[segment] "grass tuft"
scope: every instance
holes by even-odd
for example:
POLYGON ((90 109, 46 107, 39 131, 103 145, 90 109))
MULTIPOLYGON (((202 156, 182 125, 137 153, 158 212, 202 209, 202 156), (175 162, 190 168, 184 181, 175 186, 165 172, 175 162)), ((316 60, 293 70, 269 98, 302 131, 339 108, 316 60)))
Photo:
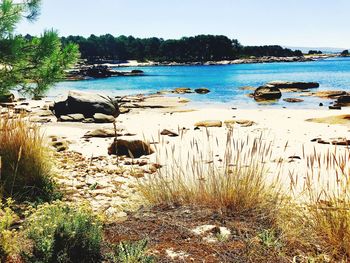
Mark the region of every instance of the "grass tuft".
POLYGON ((11 197, 17 200, 23 200, 36 201, 38 200, 45 201, 56 198, 55 193, 55 187, 51 175, 51 165, 50 158, 51 154, 49 150, 45 145, 43 136, 40 132, 39 126, 31 123, 20 116, 12 118, 8 115, 0 117, 0 183, 2 194, 6 197, 11 197))

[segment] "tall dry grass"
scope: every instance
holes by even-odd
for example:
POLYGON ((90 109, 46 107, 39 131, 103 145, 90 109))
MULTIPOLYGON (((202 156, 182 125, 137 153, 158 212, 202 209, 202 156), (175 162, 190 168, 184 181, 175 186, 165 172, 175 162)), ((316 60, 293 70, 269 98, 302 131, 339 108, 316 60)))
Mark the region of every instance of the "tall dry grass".
POLYGON ((15 116, 11 118, 9 115, 5 116, 2 115, 0 119, 0 147, 1 167, 0 182, 2 193, 6 197, 12 197, 18 200, 32 200, 36 199, 47 200, 53 198, 54 188, 54 184, 51 177, 51 164, 50 160, 51 156, 50 152, 44 143, 44 139, 37 125, 33 124, 26 120, 21 116, 15 116))
POLYGON ((312 154, 305 156, 306 162, 306 178, 303 192, 294 198, 303 201, 298 203, 294 202, 292 209, 288 210, 284 210, 284 215, 280 219, 279 226, 283 231, 286 241, 290 243, 295 249, 309 253, 319 260, 329 260, 332 262, 348 262, 350 259, 350 161, 350 150, 336 147, 333 151, 329 150, 326 152, 320 153, 315 150, 312 154))
MULTIPOLYGON (((228 212, 244 213, 248 212, 263 213, 273 213, 274 208, 282 201, 281 189, 278 181, 278 177, 271 179, 267 177, 268 168, 265 164, 271 155, 271 145, 263 140, 262 137, 254 138, 248 136, 245 140, 236 140, 230 130, 227 135, 226 143, 222 160, 215 156, 212 146, 205 147, 203 141, 194 139, 189 143, 190 147, 182 149, 185 154, 175 153, 175 148, 165 153, 166 165, 155 174, 140 182, 140 190, 146 199, 152 204, 159 205, 163 204, 172 205, 197 205, 216 208, 228 212)), ((212 140, 211 135, 207 132, 207 138, 203 139, 207 142, 212 140)), ((214 140, 214 144, 219 142, 214 140)))

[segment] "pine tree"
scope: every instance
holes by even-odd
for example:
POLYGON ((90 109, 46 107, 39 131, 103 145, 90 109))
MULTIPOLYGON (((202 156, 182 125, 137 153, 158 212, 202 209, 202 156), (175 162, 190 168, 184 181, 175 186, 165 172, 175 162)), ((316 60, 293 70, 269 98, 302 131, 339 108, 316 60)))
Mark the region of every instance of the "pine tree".
POLYGON ((79 55, 78 46, 74 44, 68 44, 63 47, 56 31, 52 30, 45 31, 40 37, 25 37, 15 34, 16 25, 23 19, 34 21, 39 15, 40 0, 24 0, 20 1, 8 0, 0 0, 0 96, 5 95, 14 90, 24 94, 27 94, 33 97, 38 97, 42 95, 56 82, 60 80, 64 77, 65 71, 75 64, 79 55))

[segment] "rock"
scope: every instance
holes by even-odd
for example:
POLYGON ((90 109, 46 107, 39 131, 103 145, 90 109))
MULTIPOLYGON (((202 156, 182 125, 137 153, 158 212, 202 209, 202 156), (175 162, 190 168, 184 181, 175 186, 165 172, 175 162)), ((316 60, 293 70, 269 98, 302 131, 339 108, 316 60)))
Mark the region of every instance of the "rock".
MULTIPOLYGON (((95 129, 97 130, 89 131, 84 135, 84 138, 89 138, 93 137, 102 138, 114 137, 115 135, 115 133, 113 129, 95 129)), ((122 136, 122 134, 117 134, 117 136, 122 136)))
POLYGON ((112 123, 116 120, 115 119, 112 115, 108 115, 100 113, 95 113, 93 116, 95 122, 98 123, 112 123))
POLYGON ((295 98, 286 98, 282 100, 290 103, 294 103, 303 102, 304 100, 303 99, 295 98))
POLYGON ((238 88, 241 90, 246 90, 253 91, 257 88, 250 86, 245 86, 238 88))
POLYGON ((324 106, 323 103, 319 103, 319 106, 322 107, 324 106))
POLYGON ((199 89, 195 89, 195 92, 199 94, 206 94, 210 92, 210 90, 206 88, 197 88, 199 89))
POLYGON ((332 105, 328 107, 330 108, 328 109, 333 110, 341 110, 341 106, 334 105, 333 107, 332 105))
POLYGON ((319 91, 313 94, 313 96, 319 97, 322 98, 330 98, 330 99, 339 97, 340 96, 347 95, 347 93, 346 91, 338 90, 331 90, 327 91, 319 91))
POLYGON ((20 106, 15 106, 14 109, 15 113, 28 113, 33 111, 27 106, 24 106, 18 105, 20 106))
POLYGON ((136 74, 141 74, 145 73, 141 70, 135 69, 137 70, 132 70, 131 73, 136 74))
POLYGON ((319 87, 319 83, 313 82, 298 82, 280 81, 273 81, 267 83, 266 86, 268 86, 280 89, 280 90, 287 89, 293 89, 304 90, 308 89, 317 88, 319 87))
POLYGON ((52 109, 57 118, 61 116, 61 115, 65 115, 79 113, 83 114, 86 118, 90 118, 96 113, 100 113, 110 115, 116 115, 116 118, 119 114, 119 108, 116 100, 112 102, 116 107, 113 106, 111 99, 103 95, 92 93, 77 91, 69 91, 67 99, 63 101, 59 101, 55 103, 52 109))
POLYGON ((236 120, 237 125, 238 124, 242 127, 249 127, 255 124, 255 123, 254 121, 246 120, 236 120))
POLYGON ((336 102, 341 104, 345 104, 350 103, 350 95, 345 95, 338 97, 338 98, 336 102))
POLYGON ((174 93, 180 94, 189 93, 193 93, 193 91, 189 88, 176 88, 175 90, 174 88, 174 93))
POLYGON ((159 134, 171 137, 175 137, 180 136, 178 134, 172 131, 165 129, 159 134))
POLYGON ((81 122, 85 120, 83 119, 85 119, 83 114, 82 114, 76 113, 78 114, 71 114, 59 116, 61 117, 57 119, 60 121, 65 122, 81 122))
POLYGON ((68 143, 64 140, 56 138, 54 138, 50 144, 57 152, 60 152, 68 150, 69 146, 68 148, 68 143))
POLYGON ((262 86, 256 89, 253 95, 254 99, 258 101, 265 100, 273 100, 280 99, 282 95, 280 90, 278 88, 271 86, 270 86, 264 85, 266 86, 262 86))
POLYGON ((0 95, 0 102, 3 103, 10 103, 15 102, 15 97, 14 95, 10 93, 11 94, 0 95))
POLYGON ((218 120, 204 120, 206 121, 201 121, 194 124, 195 127, 222 127, 222 121, 218 120))
POLYGON ((122 156, 124 155, 133 158, 138 158, 144 155, 149 155, 155 152, 152 149, 149 144, 144 142, 140 140, 129 140, 115 139, 114 141, 108 149, 108 154, 111 155, 115 155, 122 156))

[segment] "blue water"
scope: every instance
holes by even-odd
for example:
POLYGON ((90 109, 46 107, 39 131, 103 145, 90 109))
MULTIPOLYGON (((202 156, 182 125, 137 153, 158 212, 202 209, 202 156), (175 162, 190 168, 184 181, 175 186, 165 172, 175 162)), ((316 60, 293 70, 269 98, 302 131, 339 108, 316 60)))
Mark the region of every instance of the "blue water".
MULTIPOLYGON (((213 105, 225 105, 233 107, 241 107, 248 108, 255 107, 260 105, 251 98, 246 96, 253 91, 248 91, 240 90, 239 87, 246 86, 259 86, 267 82, 276 80, 295 81, 313 81, 321 83, 319 90, 350 90, 350 58, 332 58, 330 59, 308 62, 278 63, 254 64, 228 65, 224 66, 167 66, 151 67, 129 68, 118 68, 118 70, 128 71, 134 69, 140 69, 145 72, 145 76, 135 77, 116 77, 105 79, 65 82, 58 83, 55 88, 50 91, 49 96, 65 95, 67 91, 72 89, 96 92, 112 95, 147 94, 162 90, 170 90, 179 87, 184 87, 195 88, 204 87, 208 88, 212 91, 206 95, 192 94, 180 95, 190 99, 195 103, 203 103, 213 105)), ((302 97, 306 101, 302 103, 286 103, 282 99, 289 97, 297 97, 300 95, 293 93, 284 93, 280 100, 269 105, 269 107, 279 107, 286 106, 289 108, 313 108, 318 107, 319 102, 323 102, 326 106, 329 102, 318 98, 310 97, 302 97)))

